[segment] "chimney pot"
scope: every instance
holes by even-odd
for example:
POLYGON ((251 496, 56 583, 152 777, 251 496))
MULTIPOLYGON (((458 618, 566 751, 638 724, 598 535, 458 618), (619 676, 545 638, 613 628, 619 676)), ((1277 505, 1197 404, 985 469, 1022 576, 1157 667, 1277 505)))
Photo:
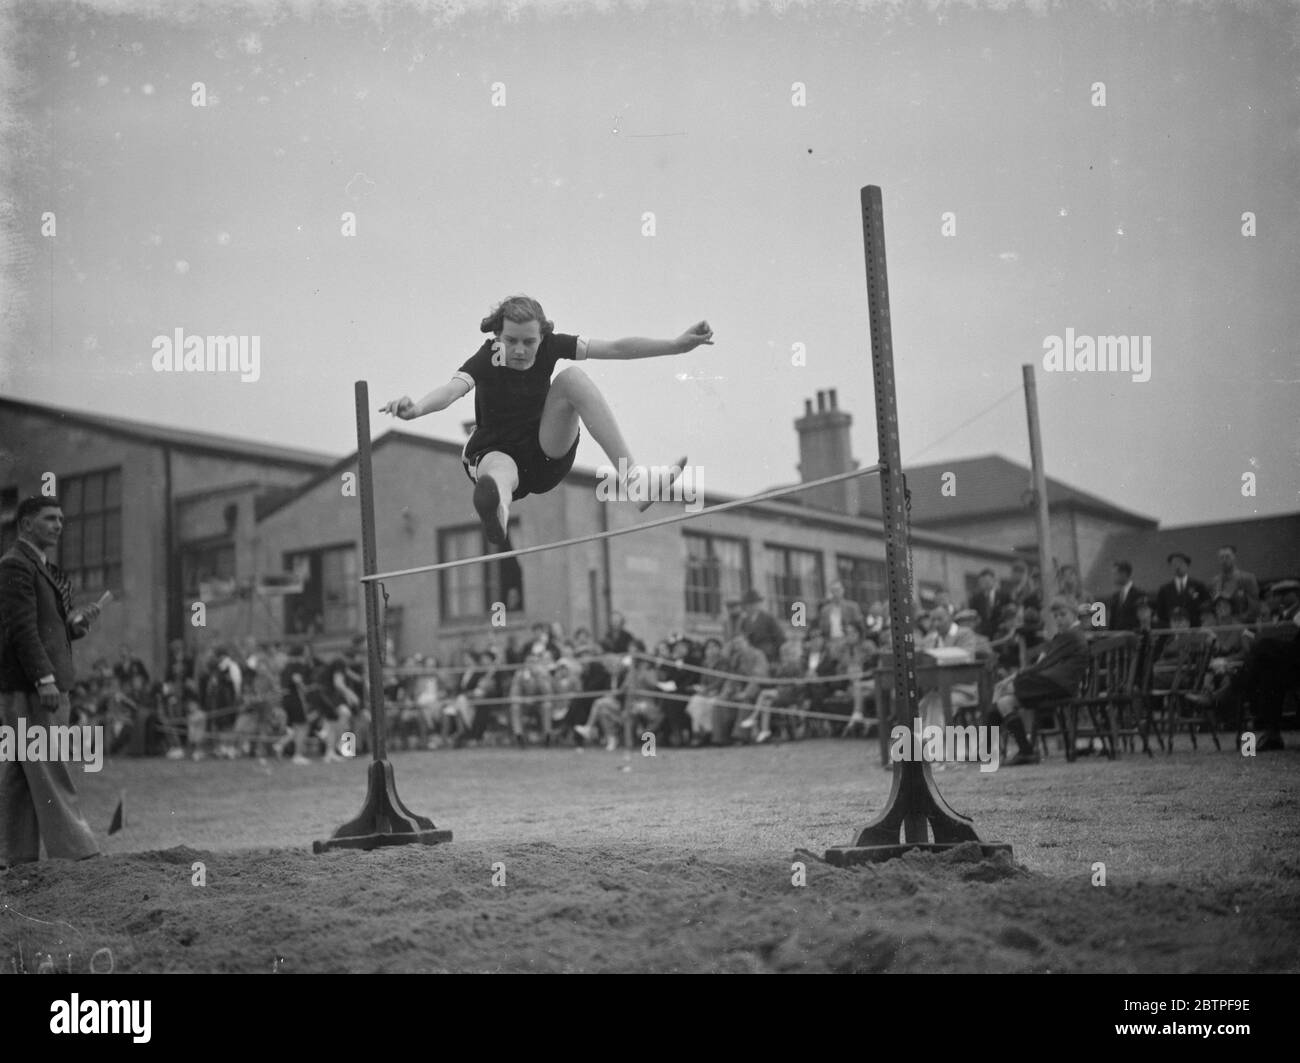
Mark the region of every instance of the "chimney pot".
POLYGON ((837 398, 835 389, 830 389, 828 392, 830 409, 834 411, 837 407, 837 398))
POLYGON ((812 416, 812 399, 805 399, 805 416, 812 416))
POLYGON ((818 412, 825 412, 825 391, 819 391, 816 393, 817 403, 817 408, 818 412))

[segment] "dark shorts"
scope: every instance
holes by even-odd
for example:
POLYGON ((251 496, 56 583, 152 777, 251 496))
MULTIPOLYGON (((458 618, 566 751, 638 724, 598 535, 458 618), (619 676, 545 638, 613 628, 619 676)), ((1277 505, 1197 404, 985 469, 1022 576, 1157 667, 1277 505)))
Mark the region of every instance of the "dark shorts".
POLYGON ((467 477, 474 483, 478 463, 483 455, 494 451, 505 454, 515 462, 519 475, 519 483, 512 496, 512 500, 518 500, 530 494, 545 494, 560 484, 572 469, 581 435, 580 430, 572 446, 564 455, 558 458, 552 458, 546 455, 535 437, 529 444, 489 444, 464 453, 462 461, 467 477))

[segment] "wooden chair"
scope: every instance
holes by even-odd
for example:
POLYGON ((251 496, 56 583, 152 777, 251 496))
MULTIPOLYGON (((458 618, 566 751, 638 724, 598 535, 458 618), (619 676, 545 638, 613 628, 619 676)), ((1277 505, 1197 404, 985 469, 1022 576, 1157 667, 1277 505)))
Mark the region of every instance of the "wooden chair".
POLYGON ((1152 756, 1145 731, 1133 723, 1135 699, 1134 681, 1137 673, 1139 639, 1135 632, 1120 632, 1100 636, 1089 642, 1089 662, 1079 695, 1059 704, 1056 709, 1058 724, 1064 740, 1067 760, 1075 760, 1077 740, 1081 738, 1100 738, 1109 760, 1118 756, 1121 733, 1142 738, 1144 752, 1152 756), (1080 727, 1080 712, 1087 714, 1088 726, 1080 727))
POLYGON ((1169 739, 1167 752, 1172 753, 1176 736, 1183 725, 1187 725, 1194 751, 1197 747, 1196 729, 1203 724, 1209 725, 1216 749, 1221 749, 1212 702, 1203 690, 1205 678, 1214 649, 1213 633, 1193 629, 1174 637, 1178 639, 1178 653, 1175 670, 1168 686, 1158 685, 1158 679, 1153 679, 1150 695, 1153 702, 1162 704, 1169 739))

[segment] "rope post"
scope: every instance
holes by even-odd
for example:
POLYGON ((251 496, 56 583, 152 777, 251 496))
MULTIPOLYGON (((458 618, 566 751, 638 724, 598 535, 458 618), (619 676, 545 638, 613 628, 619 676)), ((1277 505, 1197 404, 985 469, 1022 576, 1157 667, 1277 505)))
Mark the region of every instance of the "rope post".
MULTIPOLYGON (((872 185, 860 189, 869 308, 880 475, 890 606, 894 705, 905 708, 909 748, 915 748, 911 732, 918 710, 912 601, 913 593, 906 483, 902 473, 886 266, 881 188, 872 185)), ((826 850, 825 861, 837 866, 883 861, 913 849, 944 850, 966 842, 979 842, 972 821, 953 810, 937 791, 928 762, 909 759, 894 764, 891 793, 885 811, 860 830, 853 844, 826 850)), ((1011 849, 1007 844, 982 844, 984 856, 1011 849)), ((894 726, 878 711, 878 728, 894 726)))
MULTIPOLYGON (((397 793, 392 766, 386 759, 386 710, 383 679, 383 654, 378 596, 380 588, 376 581, 363 583, 364 592, 371 730, 372 761, 369 767, 366 797, 359 815, 336 830, 331 839, 313 842, 313 852, 321 853, 333 848, 371 849, 380 846, 418 843, 431 845, 452 841, 452 831, 437 829, 430 819, 413 814, 403 803, 397 793)), ((373 576, 377 570, 376 541, 370 432, 368 387, 366 381, 356 381, 355 386, 358 477, 360 491, 363 576, 373 576)))

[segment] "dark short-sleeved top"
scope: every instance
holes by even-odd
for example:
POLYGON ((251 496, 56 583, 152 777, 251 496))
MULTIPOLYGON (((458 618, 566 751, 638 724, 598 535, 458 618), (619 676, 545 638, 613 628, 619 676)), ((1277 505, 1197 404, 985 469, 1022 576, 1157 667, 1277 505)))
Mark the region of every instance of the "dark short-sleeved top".
POLYGON ((465 448, 465 454, 481 453, 490 449, 526 446, 536 443, 543 410, 557 361, 561 359, 580 360, 579 336, 554 332, 542 338, 533 364, 528 370, 515 370, 504 364, 493 365, 494 339, 488 338, 475 354, 466 361, 455 375, 470 384, 475 392, 475 414, 476 428, 465 448))

